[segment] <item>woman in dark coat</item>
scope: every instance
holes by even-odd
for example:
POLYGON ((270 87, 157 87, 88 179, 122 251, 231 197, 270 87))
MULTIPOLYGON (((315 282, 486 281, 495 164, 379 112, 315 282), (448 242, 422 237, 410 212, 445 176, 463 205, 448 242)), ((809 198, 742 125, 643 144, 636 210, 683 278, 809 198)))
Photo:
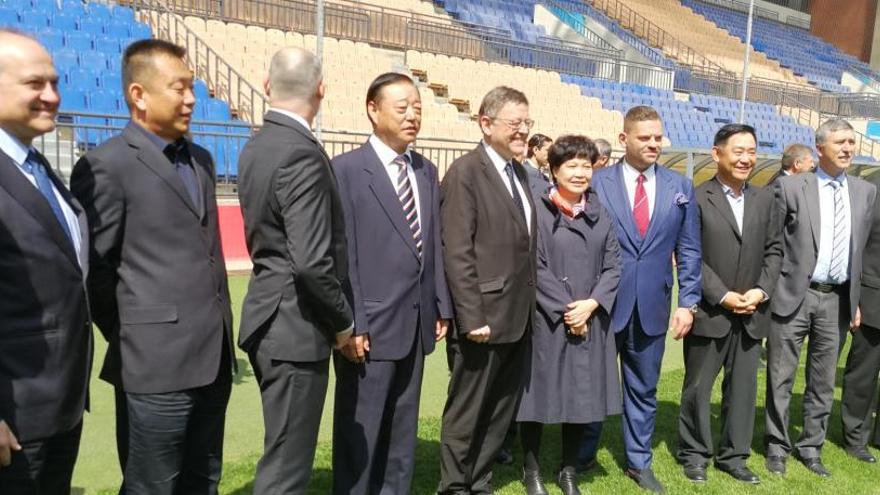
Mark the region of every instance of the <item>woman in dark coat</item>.
POLYGON ((550 168, 555 185, 545 192, 535 191, 535 206, 538 211, 537 308, 530 344, 529 361, 522 383, 522 396, 518 412, 524 456, 524 484, 528 495, 547 493, 540 477, 538 461, 543 424, 562 424, 562 466, 557 477, 557 483, 566 495, 579 494, 575 468, 584 424, 603 420, 606 416, 621 413, 621 400, 614 334, 609 332, 609 315, 615 299, 620 274, 617 235, 609 214, 599 203, 596 194, 589 188, 593 163, 598 157, 597 147, 585 136, 563 136, 552 145, 549 152, 550 168))

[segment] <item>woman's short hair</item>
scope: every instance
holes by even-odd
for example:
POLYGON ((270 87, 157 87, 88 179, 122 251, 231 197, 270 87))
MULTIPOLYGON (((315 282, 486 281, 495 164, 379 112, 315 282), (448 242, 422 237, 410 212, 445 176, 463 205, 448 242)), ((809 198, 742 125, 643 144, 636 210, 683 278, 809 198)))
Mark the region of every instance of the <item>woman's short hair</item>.
POLYGON ((555 172, 563 163, 573 159, 585 159, 593 163, 597 162, 599 155, 598 150, 594 142, 588 137, 581 135, 565 135, 557 139, 551 146, 548 153, 548 160, 551 172, 555 172))

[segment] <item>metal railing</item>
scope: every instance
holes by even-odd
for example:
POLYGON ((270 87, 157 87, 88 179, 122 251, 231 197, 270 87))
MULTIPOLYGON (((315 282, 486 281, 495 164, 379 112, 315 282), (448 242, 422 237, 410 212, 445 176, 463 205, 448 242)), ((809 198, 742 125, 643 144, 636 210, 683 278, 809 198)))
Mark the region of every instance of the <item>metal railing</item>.
POLYGON ((620 53, 621 51, 583 23, 578 19, 574 18, 564 6, 552 0, 541 0, 537 5, 543 4, 546 7, 558 17, 568 24, 576 24, 576 29, 582 37, 583 37, 591 44, 603 50, 613 53, 620 53))
POLYGON ((860 81, 867 85, 872 89, 876 91, 880 92, 880 81, 877 80, 876 76, 871 74, 866 71, 861 67, 856 64, 849 64, 846 70, 854 74, 859 77, 860 81))
POLYGON ((781 6, 789 8, 795 10, 806 13, 810 13, 810 0, 766 0, 772 3, 781 6))
MULTIPOLYGON (((843 117, 835 113, 829 113, 821 111, 818 107, 811 107, 790 99, 786 96, 782 94, 778 107, 780 114, 789 116, 795 120, 798 124, 808 126, 815 129, 823 122, 830 118, 843 117)), ((880 159, 880 143, 878 143, 859 131, 855 131, 856 142, 855 157, 870 157, 874 160, 880 159)))
MULTIPOLYGON (((756 5, 754 11, 755 15, 763 18, 809 30, 810 28, 810 21, 797 16, 789 15, 783 18, 778 11, 767 9, 756 5)), ((696 1, 729 9, 745 13, 749 13, 749 2, 741 0, 696 0, 696 1)))
POLYGON ((169 9, 159 0, 135 0, 129 4, 141 15, 143 20, 151 25, 157 37, 184 47, 187 53, 187 61, 197 78, 203 79, 214 92, 214 97, 227 101, 236 117, 252 124, 260 123, 263 115, 268 108, 268 102, 262 91, 250 84, 245 77, 228 63, 224 59, 190 28, 185 24, 182 17, 169 9))
POLYGON ((688 46, 681 41, 628 6, 616 0, 586 0, 594 7, 619 23, 624 28, 629 30, 639 37, 647 41, 649 45, 659 48, 670 57, 689 67, 733 75, 734 73, 688 46))

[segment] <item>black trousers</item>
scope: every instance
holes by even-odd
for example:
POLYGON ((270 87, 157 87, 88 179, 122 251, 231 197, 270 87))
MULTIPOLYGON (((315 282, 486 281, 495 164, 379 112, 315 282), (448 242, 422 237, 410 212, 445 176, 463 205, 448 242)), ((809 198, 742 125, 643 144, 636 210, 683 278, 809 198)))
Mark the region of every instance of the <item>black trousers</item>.
POLYGON ((71 479, 79 447, 82 429, 82 422, 70 430, 45 439, 21 442, 22 450, 12 453, 11 464, 0 469, 0 494, 7 495, 70 495, 71 479))
POLYGON ((846 447, 851 449, 865 447, 869 443, 869 439, 874 429, 874 438, 870 440, 874 445, 878 444, 878 430, 874 417, 877 399, 877 383, 880 370, 880 329, 864 325, 853 334, 851 347, 847 358, 843 381, 843 388, 841 406, 841 417, 843 425, 844 443, 846 447))
POLYGON ((329 358, 315 362, 296 362, 273 360, 258 343, 248 354, 260 387, 265 429, 263 455, 257 466, 253 490, 254 495, 306 494, 312 470, 322 413, 328 384, 329 368, 329 358))
POLYGON ((480 344, 461 338, 447 341, 447 352, 451 353, 452 373, 442 420, 441 441, 441 478, 438 490, 439 494, 492 494, 492 468, 514 415, 525 358, 525 348, 524 339, 511 344, 480 344))
POLYGON ((128 444, 127 460, 120 458, 125 464, 122 492, 128 495, 165 495, 216 494, 221 476, 225 414, 231 391, 231 371, 229 359, 223 358, 216 381, 206 386, 176 392, 147 394, 125 393, 128 426, 125 438, 128 444))
POLYGON ((757 388, 757 373, 761 352, 761 340, 753 339, 738 321, 732 327, 729 334, 721 338, 712 338, 690 335, 684 340, 685 376, 683 383, 678 427, 679 443, 677 455, 679 462, 685 465, 707 465, 714 455, 716 465, 728 469, 745 467, 750 451, 755 419, 755 408, 757 388), (717 452, 715 452, 710 419, 712 389, 717 376, 723 367, 724 373, 722 384, 721 431, 717 452))
POLYGON ((341 495, 394 494, 410 493, 414 467, 420 397, 424 365, 424 356, 420 339, 416 336, 410 353, 399 361, 376 361, 368 359, 363 363, 352 363, 339 352, 334 352, 334 366, 336 373, 333 442, 333 493, 341 495))

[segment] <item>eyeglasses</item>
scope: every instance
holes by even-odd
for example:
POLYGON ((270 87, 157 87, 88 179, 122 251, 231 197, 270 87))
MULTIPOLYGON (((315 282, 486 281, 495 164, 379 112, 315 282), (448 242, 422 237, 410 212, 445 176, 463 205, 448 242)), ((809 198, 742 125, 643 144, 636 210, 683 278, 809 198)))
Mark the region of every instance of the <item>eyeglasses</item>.
POLYGON ((520 120, 515 121, 497 118, 495 118, 492 120, 501 121, 506 125, 512 130, 518 130, 525 126, 529 130, 531 130, 535 124, 535 121, 530 119, 520 120))

